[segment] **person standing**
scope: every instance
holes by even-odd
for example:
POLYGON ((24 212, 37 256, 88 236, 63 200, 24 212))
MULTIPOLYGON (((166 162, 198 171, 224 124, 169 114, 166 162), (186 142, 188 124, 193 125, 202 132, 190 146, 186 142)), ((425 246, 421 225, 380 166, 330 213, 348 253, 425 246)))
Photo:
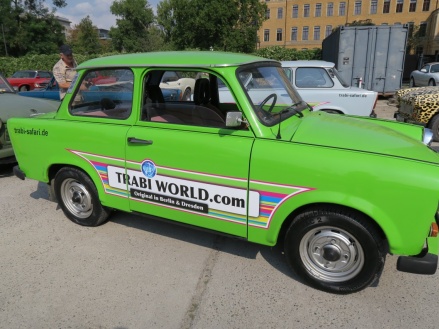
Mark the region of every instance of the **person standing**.
POLYGON ((73 79, 76 74, 76 70, 77 64, 73 56, 73 52, 69 45, 62 45, 60 48, 60 60, 54 65, 53 70, 53 74, 57 82, 59 87, 60 99, 61 101, 63 99, 73 79))

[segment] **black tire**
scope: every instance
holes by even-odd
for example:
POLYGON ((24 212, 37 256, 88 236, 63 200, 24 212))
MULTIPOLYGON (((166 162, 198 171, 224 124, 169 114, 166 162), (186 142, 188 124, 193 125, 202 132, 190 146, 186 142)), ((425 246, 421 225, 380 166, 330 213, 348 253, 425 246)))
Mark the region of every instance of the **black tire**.
POLYGON ((338 294, 345 294, 357 292, 369 286, 379 277, 384 265, 384 252, 383 241, 376 229, 370 224, 365 216, 333 207, 311 209, 297 216, 293 221, 286 233, 284 243, 285 255, 289 264, 302 279, 316 289, 338 294))
POLYGON ((184 91, 182 98, 182 101, 191 101, 191 90, 192 89, 188 88, 184 91))
POLYGON ((66 167, 59 170, 55 177, 54 186, 56 197, 65 215, 73 222, 83 226, 97 226, 102 224, 109 218, 110 210, 102 206, 99 200, 98 194, 95 186, 89 177, 81 171, 75 168, 66 167))
POLYGON ((428 83, 428 86, 436 86, 436 84, 434 80, 432 79, 430 79, 428 83))
POLYGON ((429 127, 432 131, 433 135, 433 141, 438 142, 439 142, 439 114, 436 114, 430 121, 428 125, 428 129, 429 127))
POLYGON ((24 86, 20 86, 19 91, 28 91, 29 89, 27 86, 23 85, 24 86))
POLYGON ((335 110, 329 109, 325 109, 320 111, 323 111, 330 114, 341 114, 341 113, 335 110))
POLYGON ((411 87, 416 87, 415 81, 413 77, 411 77, 409 85, 411 87))

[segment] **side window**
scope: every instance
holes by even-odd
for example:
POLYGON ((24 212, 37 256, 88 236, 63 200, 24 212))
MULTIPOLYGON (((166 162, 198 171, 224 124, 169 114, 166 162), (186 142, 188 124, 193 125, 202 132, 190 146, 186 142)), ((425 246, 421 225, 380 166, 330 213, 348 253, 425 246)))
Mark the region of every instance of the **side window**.
POLYGON ((425 72, 429 72, 430 68, 430 65, 424 65, 421 70, 425 70, 425 72))
POLYGON ((439 64, 435 64, 431 66, 431 70, 430 71, 431 73, 435 73, 439 72, 439 64))
POLYGON ((51 74, 48 72, 41 71, 40 73, 39 71, 39 76, 42 78, 51 78, 51 74))
POLYGON ((288 78, 289 81, 291 82, 295 81, 293 79, 293 70, 290 68, 283 68, 283 70, 288 78))
POLYGON ((296 71, 295 83, 297 87, 302 88, 331 88, 334 84, 331 78, 328 73, 324 68, 310 67, 306 67, 302 68, 297 68, 296 71))
POLYGON ((133 74, 131 70, 127 69, 103 69, 88 72, 84 74, 78 87, 73 97, 73 101, 71 105, 70 114, 78 116, 90 116, 117 119, 125 119, 129 117, 132 110, 133 88, 133 74))
POLYGON ((143 93, 142 120, 159 123, 210 127, 217 128, 225 128, 225 120, 227 111, 232 107, 236 108, 236 104, 225 101, 226 99, 230 100, 230 92, 221 80, 215 76, 201 71, 188 71, 180 72, 172 71, 152 70, 146 76, 143 83, 144 89, 143 93))

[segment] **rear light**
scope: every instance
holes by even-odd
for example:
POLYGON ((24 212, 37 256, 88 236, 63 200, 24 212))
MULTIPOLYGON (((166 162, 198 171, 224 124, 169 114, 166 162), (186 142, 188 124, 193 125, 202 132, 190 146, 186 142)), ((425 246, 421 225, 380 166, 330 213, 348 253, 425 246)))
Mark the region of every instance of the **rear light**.
POLYGON ((439 228, 437 223, 432 223, 431 225, 430 232, 429 236, 432 237, 437 237, 438 235, 439 228))

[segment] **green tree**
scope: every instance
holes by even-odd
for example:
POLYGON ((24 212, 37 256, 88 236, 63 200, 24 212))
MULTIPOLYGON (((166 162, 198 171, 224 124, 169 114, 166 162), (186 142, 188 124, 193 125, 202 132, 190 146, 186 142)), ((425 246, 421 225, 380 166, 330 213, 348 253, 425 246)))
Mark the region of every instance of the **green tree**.
POLYGON ((87 16, 81 20, 79 24, 74 26, 71 34, 71 38, 70 42, 75 52, 79 53, 88 54, 99 54, 102 48, 99 39, 97 29, 93 24, 89 16, 87 16))
MULTIPOLYGON (((65 39, 62 27, 56 19, 53 11, 49 11, 43 0, 14 0, 10 1, 4 0, 0 0, 0 24, 3 47, 0 48, 0 56, 4 55, 21 56, 27 54, 34 54, 56 52, 58 47, 65 39)), ((62 7, 66 5, 65 0, 54 0, 52 4, 56 7, 62 7)))
POLYGON ((116 27, 112 27, 109 33, 112 40, 113 46, 117 51, 132 52, 141 52, 154 50, 154 44, 150 40, 158 35, 151 36, 156 31, 152 31, 154 20, 154 14, 147 1, 148 0, 115 0, 110 8, 112 14, 118 17, 116 20, 116 27))
POLYGON ((251 52, 255 50, 257 39, 257 32, 265 18, 266 4, 258 0, 163 0, 157 7, 158 22, 163 28, 166 42, 170 42, 178 50, 190 48, 209 49, 230 51, 245 52, 251 52))

